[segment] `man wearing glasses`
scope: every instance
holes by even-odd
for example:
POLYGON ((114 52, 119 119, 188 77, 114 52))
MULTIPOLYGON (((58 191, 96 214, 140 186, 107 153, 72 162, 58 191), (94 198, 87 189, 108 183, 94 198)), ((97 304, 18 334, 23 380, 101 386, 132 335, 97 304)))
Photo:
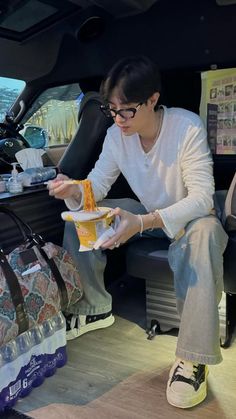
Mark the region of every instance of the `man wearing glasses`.
MULTIPOLYGON (((212 171, 212 161, 206 138, 206 133, 201 120, 196 114, 180 108, 167 108, 158 104, 161 88, 159 73, 155 65, 147 57, 138 56, 122 59, 111 69, 101 86, 101 93, 105 103, 100 109, 105 115, 114 119, 114 124, 108 129, 101 154, 95 166, 88 176, 92 183, 96 202, 101 202, 121 172, 124 176, 140 202, 129 199, 103 201, 101 205, 105 205, 114 208, 113 213, 120 217, 120 222, 114 235, 102 245, 101 249, 90 252, 78 253, 78 242, 74 227, 71 222, 65 235, 65 245, 78 265, 84 286, 84 299, 70 312, 67 337, 73 339, 89 331, 112 325, 114 321, 111 309, 111 295, 105 290, 103 275, 106 264, 105 249, 117 247, 136 235, 152 234, 158 237, 168 237, 170 241, 169 254, 169 262, 174 274, 177 305, 181 320, 176 351, 176 359, 170 372, 166 394, 169 403, 180 408, 188 408, 198 404, 204 400, 207 394, 207 385, 208 365, 220 363, 222 359, 220 348, 218 306, 221 296, 223 280, 223 253, 227 243, 227 236, 217 218, 211 214, 213 206, 214 182, 212 171)), ((49 184, 50 194, 61 199, 65 199, 70 209, 79 209, 81 204, 81 193, 77 185, 66 185, 61 181, 66 177, 59 175, 57 179, 49 184)))

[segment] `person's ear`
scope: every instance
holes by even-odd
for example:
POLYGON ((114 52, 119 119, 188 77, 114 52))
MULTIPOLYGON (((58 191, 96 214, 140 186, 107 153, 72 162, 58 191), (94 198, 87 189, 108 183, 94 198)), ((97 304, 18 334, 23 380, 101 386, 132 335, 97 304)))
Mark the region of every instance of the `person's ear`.
POLYGON ((152 108, 153 111, 159 99, 160 95, 160 93, 159 92, 155 92, 148 100, 149 103, 151 108, 152 108))

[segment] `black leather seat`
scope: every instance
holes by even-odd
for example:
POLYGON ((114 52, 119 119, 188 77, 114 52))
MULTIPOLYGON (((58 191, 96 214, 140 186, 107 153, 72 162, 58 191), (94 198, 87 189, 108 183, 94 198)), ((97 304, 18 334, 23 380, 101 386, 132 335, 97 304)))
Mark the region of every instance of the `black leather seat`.
POLYGON ((94 165, 102 149, 102 145, 108 128, 113 122, 113 120, 106 117, 102 113, 99 108, 102 102, 98 92, 89 92, 84 95, 81 101, 78 119, 79 124, 76 132, 74 138, 68 146, 58 165, 61 172, 74 179, 84 179, 88 174, 94 165))
MULTIPOLYGON (((113 118, 107 118, 100 110, 100 106, 103 102, 98 92, 91 91, 85 94, 81 101, 78 117, 78 128, 73 139, 67 148, 58 165, 61 172, 74 179, 84 179, 92 169, 100 154, 107 129, 113 124, 113 118)), ((120 175, 112 187, 107 197, 110 198, 121 198, 125 197, 136 198, 122 174, 120 175)))
POLYGON ((226 197, 222 219, 223 224, 228 234, 229 238, 229 242, 224 255, 224 284, 225 292, 229 294, 236 294, 236 172, 232 181, 226 197))

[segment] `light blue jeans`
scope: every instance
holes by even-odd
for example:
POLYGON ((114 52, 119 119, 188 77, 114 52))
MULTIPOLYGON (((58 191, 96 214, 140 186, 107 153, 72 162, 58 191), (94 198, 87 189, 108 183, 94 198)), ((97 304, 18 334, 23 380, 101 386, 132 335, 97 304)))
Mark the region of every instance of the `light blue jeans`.
MULTIPOLYGON (((170 242, 168 255, 169 263, 174 275, 177 308, 181 319, 176 352, 176 356, 189 361, 205 364, 218 364, 222 359, 220 348, 218 304, 221 298, 223 287, 223 253, 226 247, 228 238, 219 220, 214 216, 208 216, 191 221, 185 228, 185 233, 180 239, 170 242)), ((106 253, 102 250, 83 252, 79 252, 79 243, 73 223, 67 222, 65 226, 64 241, 63 245, 70 253, 80 273, 84 291, 84 298, 77 304, 70 307, 70 313, 77 314, 98 314, 109 312, 112 308, 112 298, 105 288, 104 283, 104 272, 106 264, 106 253)), ((138 202, 131 199, 118 199, 114 200, 103 200, 99 205, 115 208, 120 207, 136 214, 145 214, 147 210, 138 202)), ((145 231, 145 236, 165 237, 164 231, 157 229, 152 232, 145 231)))

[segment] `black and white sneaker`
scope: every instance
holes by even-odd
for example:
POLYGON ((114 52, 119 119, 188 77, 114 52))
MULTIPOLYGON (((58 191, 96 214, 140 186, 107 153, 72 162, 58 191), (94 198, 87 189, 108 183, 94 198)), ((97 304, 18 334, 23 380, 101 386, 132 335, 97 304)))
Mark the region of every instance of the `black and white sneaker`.
POLYGON ((168 402, 172 405, 181 408, 190 408, 202 402, 206 398, 207 392, 207 383, 208 367, 205 365, 193 363, 179 359, 177 359, 171 369, 167 386, 166 394, 168 402))
POLYGON ((115 319, 111 312, 95 315, 69 315, 65 316, 66 320, 66 340, 72 340, 90 331, 98 329, 105 328, 110 326, 114 323, 115 319))

